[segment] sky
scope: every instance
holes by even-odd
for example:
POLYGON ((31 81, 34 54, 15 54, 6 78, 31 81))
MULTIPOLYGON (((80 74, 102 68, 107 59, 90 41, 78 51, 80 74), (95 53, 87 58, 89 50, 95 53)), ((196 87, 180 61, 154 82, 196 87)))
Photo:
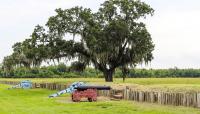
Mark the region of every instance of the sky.
MULTIPOLYGON (((182 68, 200 68, 200 50, 199 46, 200 42, 200 0, 142 0, 150 5, 155 11, 152 17, 148 16, 145 20, 146 25, 148 30, 152 36, 153 41, 155 45, 154 56, 154 60, 147 66, 143 65, 139 65, 139 67, 152 68, 171 68, 175 67, 182 68)), ((106 0, 0 0, 0 62, 2 62, 4 56, 6 56, 12 53, 12 45, 17 42, 20 42, 29 37, 33 30, 36 25, 45 25, 49 17, 55 15, 54 9, 61 8, 65 9, 70 8, 76 6, 82 6, 87 8, 91 8, 93 11, 97 11, 100 4, 106 0)))

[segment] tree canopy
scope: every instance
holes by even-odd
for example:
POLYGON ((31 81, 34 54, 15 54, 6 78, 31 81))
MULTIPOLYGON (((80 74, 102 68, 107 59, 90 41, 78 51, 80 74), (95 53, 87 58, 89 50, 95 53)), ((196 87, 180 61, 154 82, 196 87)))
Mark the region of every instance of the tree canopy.
POLYGON ((87 64, 92 64, 97 69, 103 72, 106 81, 113 81, 113 74, 116 68, 126 66, 136 66, 136 65, 144 62, 146 63, 150 62, 153 58, 152 52, 154 49, 154 45, 150 34, 147 30, 145 24, 141 20, 141 18, 146 18, 147 15, 153 15, 154 10, 147 4, 138 0, 106 0, 100 7, 97 12, 92 12, 90 8, 76 7, 68 9, 56 9, 56 16, 51 16, 47 22, 45 27, 39 26, 41 25, 36 26, 31 36, 31 38, 27 39, 21 43, 16 43, 13 47, 14 53, 4 59, 5 64, 8 68, 10 60, 15 65, 21 65, 29 67, 34 66, 40 65, 42 61, 51 60, 59 60, 63 58, 70 60, 76 58, 80 63, 87 64), (66 38, 69 34, 74 37, 72 39, 66 38))

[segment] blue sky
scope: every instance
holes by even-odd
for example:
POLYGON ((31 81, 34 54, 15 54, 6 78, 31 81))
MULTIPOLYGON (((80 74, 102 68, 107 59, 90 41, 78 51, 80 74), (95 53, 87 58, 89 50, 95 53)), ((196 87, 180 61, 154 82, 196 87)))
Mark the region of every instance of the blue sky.
MULTIPOLYGON (((156 47, 155 46, 154 56, 155 58, 148 67, 157 68, 171 68, 175 66, 182 68, 200 68, 200 50, 199 46, 200 40, 200 2, 199 0, 142 0, 149 4, 155 9, 155 13, 153 17, 148 17, 145 21, 148 29, 151 34, 156 47)), ((0 0, 0 61, 2 61, 3 57, 12 53, 12 45, 16 42, 22 41, 29 36, 32 32, 35 25, 39 24, 44 25, 50 16, 54 15, 54 10, 61 7, 61 8, 65 9, 75 6, 80 5, 84 7, 88 7, 96 11, 101 3, 105 0, 0 0)), ((139 67, 143 67, 143 65, 139 65, 139 67)))

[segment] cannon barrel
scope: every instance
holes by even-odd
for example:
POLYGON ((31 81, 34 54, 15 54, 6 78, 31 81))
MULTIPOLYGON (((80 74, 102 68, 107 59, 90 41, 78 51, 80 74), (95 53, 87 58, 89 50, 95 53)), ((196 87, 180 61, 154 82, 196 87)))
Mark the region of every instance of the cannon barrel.
POLYGON ((110 90, 112 88, 109 86, 79 86, 74 88, 80 91, 90 89, 105 90, 110 90))

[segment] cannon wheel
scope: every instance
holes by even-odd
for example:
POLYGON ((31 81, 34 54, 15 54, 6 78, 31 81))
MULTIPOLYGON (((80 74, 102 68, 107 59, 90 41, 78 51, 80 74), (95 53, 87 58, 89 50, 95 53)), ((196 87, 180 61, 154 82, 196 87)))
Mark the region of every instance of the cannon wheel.
POLYGON ((94 100, 92 98, 88 98, 88 101, 91 102, 94 100))
POLYGON ((72 97, 71 97, 73 102, 80 102, 80 99, 74 98, 73 94, 72 97))
POLYGON ((71 99, 74 103, 75 101, 73 97, 73 95, 72 94, 71 99))

